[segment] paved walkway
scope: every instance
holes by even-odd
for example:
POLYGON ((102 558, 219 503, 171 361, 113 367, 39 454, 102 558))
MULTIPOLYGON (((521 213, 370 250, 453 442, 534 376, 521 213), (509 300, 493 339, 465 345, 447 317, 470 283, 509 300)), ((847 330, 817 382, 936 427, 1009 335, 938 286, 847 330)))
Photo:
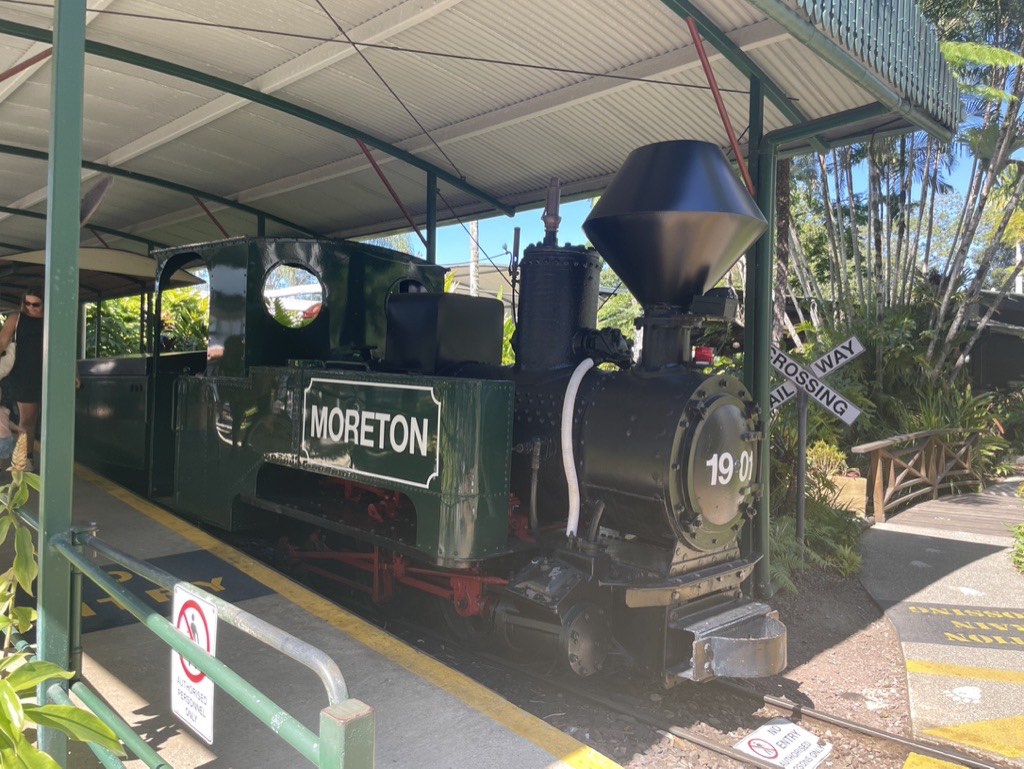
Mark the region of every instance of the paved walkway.
POLYGON ((913 729, 916 737, 980 751, 1007 765, 1024 767, 1024 578, 1011 563, 1012 527, 1024 522, 1024 500, 1015 495, 1022 478, 993 485, 984 492, 929 501, 910 508, 871 528, 863 537, 863 584, 899 632, 906 662, 913 729))

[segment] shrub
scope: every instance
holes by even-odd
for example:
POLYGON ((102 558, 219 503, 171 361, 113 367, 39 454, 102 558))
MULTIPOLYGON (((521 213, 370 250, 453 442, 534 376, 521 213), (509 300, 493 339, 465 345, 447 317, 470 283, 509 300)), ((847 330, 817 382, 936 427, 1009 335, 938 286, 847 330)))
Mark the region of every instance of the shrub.
POLYGON ((1011 555, 1012 563, 1018 571, 1024 574, 1024 524, 1018 524, 1013 530, 1014 542, 1011 551, 1011 555))
POLYGON ((848 470, 846 454, 836 446, 820 439, 807 448, 807 463, 809 473, 817 474, 827 478, 843 474, 848 470))
POLYGON ((773 586, 782 590, 796 590, 792 575, 810 566, 821 568, 848 577, 860 572, 862 561, 859 551, 859 540, 862 527, 860 520, 855 514, 837 502, 838 491, 830 478, 821 478, 815 483, 812 475, 807 491, 805 506, 805 524, 803 558, 796 536, 796 521, 794 516, 775 516, 771 519, 769 544, 771 555, 770 576, 773 586))

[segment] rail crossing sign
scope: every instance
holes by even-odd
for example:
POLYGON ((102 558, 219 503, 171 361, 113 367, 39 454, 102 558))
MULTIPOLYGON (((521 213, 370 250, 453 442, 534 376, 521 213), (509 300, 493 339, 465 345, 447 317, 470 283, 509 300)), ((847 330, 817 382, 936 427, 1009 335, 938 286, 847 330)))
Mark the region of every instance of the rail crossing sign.
MULTIPOLYGON (((213 742, 214 683, 206 675, 176 651, 172 650, 171 679, 172 712, 187 726, 209 744, 213 742)), ((177 629, 210 655, 216 655, 217 612, 215 606, 196 592, 192 592, 189 585, 177 584, 174 590, 173 617, 177 629)))
POLYGON ((788 380, 770 392, 769 403, 773 411, 803 390, 823 407, 850 426, 859 416, 862 411, 839 393, 824 383, 821 379, 828 375, 862 353, 866 350, 856 337, 851 337, 816 360, 806 369, 777 348, 772 348, 771 361, 773 368, 788 380))

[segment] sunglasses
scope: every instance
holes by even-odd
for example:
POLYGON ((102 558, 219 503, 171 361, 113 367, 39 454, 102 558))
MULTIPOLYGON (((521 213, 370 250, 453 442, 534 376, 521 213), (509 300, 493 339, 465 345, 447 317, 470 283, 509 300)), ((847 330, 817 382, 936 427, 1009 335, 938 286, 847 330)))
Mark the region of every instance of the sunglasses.
POLYGON ((37 308, 42 306, 42 301, 34 302, 26 300, 24 302, 24 306, 28 308, 37 308))

